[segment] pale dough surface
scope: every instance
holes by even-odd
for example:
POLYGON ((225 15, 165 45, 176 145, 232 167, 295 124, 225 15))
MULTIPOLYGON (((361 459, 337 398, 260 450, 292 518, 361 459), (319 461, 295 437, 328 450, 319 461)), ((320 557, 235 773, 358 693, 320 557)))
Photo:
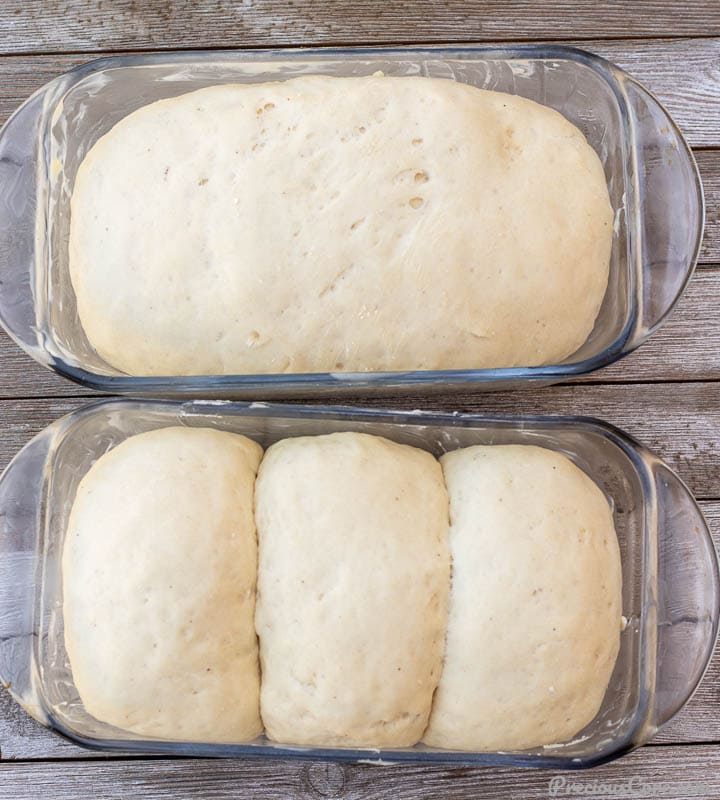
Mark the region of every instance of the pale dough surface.
POLYGON ((439 463, 428 452, 365 434, 341 433, 323 436, 286 439, 269 448, 260 468, 255 495, 259 547, 258 597, 256 615, 262 669, 261 712, 268 738, 292 744, 381 747, 413 745, 425 729, 442 662, 450 568, 447 538, 448 502, 439 463))
POLYGON ((559 113, 525 98, 479 89, 450 80, 415 77, 336 78, 311 76, 274 83, 212 87, 147 105, 127 116, 94 144, 79 168, 72 195, 69 267, 81 324, 97 353, 116 368, 133 375, 329 372, 529 366, 563 361, 584 343, 592 329, 607 286, 613 218, 602 164, 582 133, 559 113))
POLYGON ((450 749, 489 751, 527 748, 568 740, 590 722, 599 710, 617 657, 621 624, 621 568, 619 550, 610 507, 601 490, 585 473, 558 452, 531 446, 476 446, 446 454, 441 460, 450 498, 452 571, 445 663, 424 743, 450 749))
POLYGON ((99 458, 80 482, 72 509, 63 551, 63 607, 66 645, 75 684, 86 710, 97 719, 144 736, 183 741, 242 742, 260 735, 258 650, 254 624, 257 548, 253 511, 253 488, 262 448, 243 436, 209 429, 171 427, 133 436, 99 458))

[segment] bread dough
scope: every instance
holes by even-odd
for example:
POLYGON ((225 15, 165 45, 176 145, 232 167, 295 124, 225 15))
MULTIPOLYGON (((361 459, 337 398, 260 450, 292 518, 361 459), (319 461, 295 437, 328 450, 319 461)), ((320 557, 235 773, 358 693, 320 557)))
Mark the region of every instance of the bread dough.
POLYGON ((603 493, 586 474, 559 453, 533 446, 478 446, 451 452, 441 459, 450 498, 450 538, 453 566, 445 662, 424 743, 441 748, 487 751, 525 749, 570 739, 594 718, 600 707, 617 657, 621 624, 621 563, 611 510, 603 493))
POLYGON ((261 465, 256 488, 256 519, 259 542, 259 568, 256 619, 262 669, 261 712, 268 738, 292 744, 358 747, 398 747, 417 743, 425 728, 442 661, 450 564, 447 540, 448 506, 440 465, 428 452, 365 434, 342 433, 283 440, 269 448, 261 465))
POLYGON ((71 512, 63 552, 63 607, 65 642, 75 685, 86 710, 99 720, 143 736, 180 741, 213 742, 243 742, 260 735, 258 651, 254 625, 257 549, 253 512, 254 482, 262 448, 240 435, 209 429, 172 427, 132 436, 100 458, 80 482, 71 512))
POLYGON ((274 83, 216 86, 147 105, 128 115, 95 143, 79 167, 72 193, 69 268, 80 320, 91 346, 112 366, 133 376, 486 368, 559 363, 580 347, 590 334, 606 290, 614 220, 601 162, 580 131, 558 112, 521 97, 483 90, 450 80, 421 77, 304 77, 274 83))

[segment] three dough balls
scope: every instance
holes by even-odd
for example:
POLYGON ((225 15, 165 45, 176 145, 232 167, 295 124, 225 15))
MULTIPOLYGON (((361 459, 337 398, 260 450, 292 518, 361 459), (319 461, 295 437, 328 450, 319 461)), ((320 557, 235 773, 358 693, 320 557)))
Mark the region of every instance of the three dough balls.
POLYGON ((409 747, 421 740, 434 747, 464 750, 524 749, 569 739, 592 720, 601 705, 618 653, 621 616, 621 565, 611 510, 603 493, 584 472, 559 453, 532 446, 475 446, 445 454, 439 461, 426 451, 370 435, 350 432, 279 440, 266 451, 242 435, 205 428, 169 427, 132 436, 98 459, 80 482, 70 516, 63 552, 64 630, 74 682, 86 710, 101 721, 143 736, 197 742, 246 742, 262 734, 285 744, 377 748, 409 747))

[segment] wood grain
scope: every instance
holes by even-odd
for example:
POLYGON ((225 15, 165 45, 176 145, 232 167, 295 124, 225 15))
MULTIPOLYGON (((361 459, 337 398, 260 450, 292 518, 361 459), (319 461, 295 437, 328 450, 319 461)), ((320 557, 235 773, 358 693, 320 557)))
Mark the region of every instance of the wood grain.
POLYGON ((700 265, 720 260, 720 149, 711 149, 707 150, 698 150, 694 153, 703 184, 706 208, 704 236, 699 261, 700 265))
POLYGON ((87 796, 97 800, 115 800, 119 797, 142 797, 148 800, 195 800, 278 800, 291 797, 306 800, 333 798, 340 800, 423 800, 457 800, 487 796, 499 800, 545 800, 549 797, 631 797, 640 800, 687 800, 691 798, 715 798, 720 796, 720 749, 711 745, 644 747, 622 759, 587 772, 570 772, 500 769, 357 765, 293 760, 268 763, 252 760, 139 760, 62 763, 0 763, 0 783, 3 800, 49 797, 58 800, 87 796))
POLYGON ((624 42, 593 42, 587 49, 617 64, 655 93, 682 129, 690 145, 694 147, 705 147, 718 146, 717 136, 710 130, 720 122, 720 39, 697 39, 676 41, 665 40, 642 43, 631 49, 626 48, 624 42), (694 113, 702 107, 706 108, 710 115, 706 120, 694 113))
POLYGON ((717 323, 717 312, 720 302, 720 268, 697 270, 684 295, 665 324, 631 355, 602 370, 590 374, 583 380, 616 382, 631 381, 708 380, 720 378, 720 329, 717 323))
POLYGON ((322 45, 416 42, 581 39, 624 37, 710 36, 720 34, 720 7, 711 1, 687 0, 680 5, 670 0, 643 2, 641 8, 631 0, 610 0, 601 4, 588 0, 544 2, 541 12, 532 0, 493 3, 480 0, 447 0, 440 2, 387 3, 382 0, 343 2, 267 0, 222 1, 196 4, 190 0, 157 0, 151 4, 132 0, 5 0, 0 25, 0 49, 6 53, 156 49, 174 47, 260 47, 294 45, 322 45))
MULTIPOLYGON (((566 44, 577 45, 611 60, 645 84, 667 108, 693 147, 720 147, 720 38, 698 38, 673 40, 573 41, 566 44)), ((74 54, 70 55, 25 55, 0 58, 0 124, 29 95, 57 75, 93 58, 93 54, 74 54)))
POLYGON ((65 396, 88 396, 88 390, 66 379, 62 378, 52 371, 37 363, 21 350, 9 337, 4 330, 0 328, 0 383, 0 400, 8 400, 18 397, 65 396))
MULTIPOLYGON (((575 414, 599 417, 624 429, 666 460, 688 484, 699 499, 720 499, 720 384, 708 382, 689 382, 677 384, 575 385, 510 392, 459 394, 450 399, 446 395, 409 397, 398 400, 358 398, 352 405, 406 409, 418 408, 476 413, 531 414, 575 414)), ((0 469, 4 468, 12 456, 34 435, 58 417, 84 404, 83 398, 22 400, 0 403, 0 469)), ((331 397, 325 402, 342 404, 341 400, 331 397)))
MULTIPOLYGON (((358 397, 351 405, 405 409, 423 408, 428 410, 512 414, 574 414, 599 417, 622 428, 664 458, 690 486, 698 498, 705 499, 720 499, 720 384, 713 382, 683 382, 678 384, 660 383, 577 385, 568 385, 506 392, 446 395, 411 396, 400 399, 358 397)), ((84 405, 89 398, 34 398, 0 403, 0 470, 4 469, 12 456, 37 433, 57 418, 84 405)), ((322 403, 349 405, 348 401, 330 396, 322 403)))
MULTIPOLYGON (((6 760, 25 759, 70 758, 88 758, 101 755, 72 744, 60 736, 52 732, 33 719, 15 702, 7 691, 0 686, 0 764, 6 760)), ((0 796, 4 800, 3 785, 0 778, 0 796)))

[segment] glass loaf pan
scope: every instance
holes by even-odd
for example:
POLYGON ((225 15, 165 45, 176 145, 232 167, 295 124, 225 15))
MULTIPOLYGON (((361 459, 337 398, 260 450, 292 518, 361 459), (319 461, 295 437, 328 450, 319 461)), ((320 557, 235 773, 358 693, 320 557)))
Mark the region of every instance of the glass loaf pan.
POLYGON ((272 397, 392 393, 434 388, 505 388, 570 379, 610 363, 639 346, 666 317, 682 293, 698 255, 704 216, 702 188, 694 159, 678 128, 656 99, 635 80, 605 60, 578 50, 555 46, 504 47, 423 47, 180 52, 107 58, 83 65, 48 83, 21 106, 0 133, 0 320, 16 342, 37 360, 85 386, 112 393, 206 397, 272 397), (367 75, 379 70, 389 75, 425 75, 462 81, 481 87, 525 96, 557 109, 582 130, 603 161, 615 217, 609 285, 595 328, 584 346, 562 364, 523 368, 368 373, 131 377, 112 369, 92 350, 79 323, 68 273, 69 201, 78 165, 92 144, 116 122, 143 104, 214 84, 279 80, 302 74, 367 75))
POLYGON ((620 431, 602 422, 580 417, 509 417, 196 401, 106 400, 87 406, 53 423, 23 448, 0 478, 0 676, 16 700, 37 720, 84 746, 110 751, 195 755, 278 756, 405 762, 574 768, 591 766, 612 759, 647 741, 691 697, 711 657, 718 626, 719 583, 717 558, 704 519, 686 486, 662 461, 620 431), (364 431, 427 449, 435 454, 473 444, 519 443, 541 445, 563 452, 587 472, 611 499, 621 552, 623 575, 623 613, 628 622, 621 635, 620 653, 602 708, 594 721, 571 741, 520 752, 457 752, 436 750, 420 745, 405 749, 378 751, 285 747, 262 738, 245 745, 202 744, 145 739, 99 722, 85 713, 73 683, 64 647, 61 554, 67 519, 77 485, 93 461, 133 433, 176 424, 215 427, 248 435, 266 447, 280 438, 337 431, 364 431))

